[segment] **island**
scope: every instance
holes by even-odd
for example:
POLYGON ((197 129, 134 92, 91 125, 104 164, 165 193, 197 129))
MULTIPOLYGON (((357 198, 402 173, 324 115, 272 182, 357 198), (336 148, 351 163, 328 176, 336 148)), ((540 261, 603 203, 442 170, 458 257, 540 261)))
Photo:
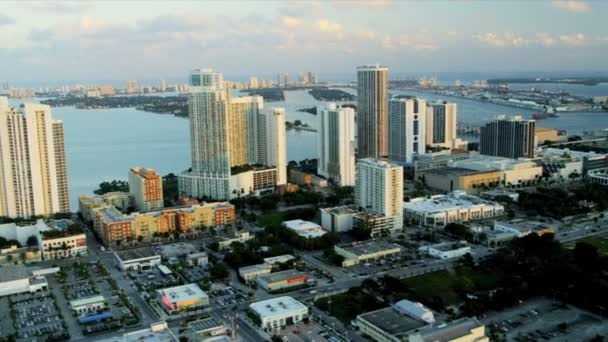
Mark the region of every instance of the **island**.
POLYGON ((255 95, 262 96, 265 102, 271 102, 284 101, 285 99, 284 93, 283 89, 277 88, 264 88, 260 89, 254 89, 246 90, 247 94, 251 96, 255 95))
POLYGON ((355 96, 342 90, 338 89, 332 89, 324 87, 316 87, 310 90, 309 89, 309 94, 314 98, 319 101, 353 101, 355 98, 355 96))
POLYGON ((179 117, 188 117, 188 100, 187 96, 181 96, 122 96, 100 97, 90 97, 64 96, 43 100, 40 103, 49 105, 53 107, 72 106, 81 109, 95 109, 118 108, 135 108, 139 110, 164 114, 172 114, 179 117))
POLYGON ((293 122, 285 121, 285 126, 286 130, 303 130, 308 131, 317 132, 317 130, 313 128, 308 124, 304 123, 300 120, 296 120, 293 122))
POLYGON ((566 84, 576 84, 592 86, 598 85, 599 83, 603 83, 608 82, 608 77, 567 77, 563 78, 505 78, 489 79, 486 81, 490 84, 503 84, 518 83, 522 84, 535 83, 543 83, 566 84))

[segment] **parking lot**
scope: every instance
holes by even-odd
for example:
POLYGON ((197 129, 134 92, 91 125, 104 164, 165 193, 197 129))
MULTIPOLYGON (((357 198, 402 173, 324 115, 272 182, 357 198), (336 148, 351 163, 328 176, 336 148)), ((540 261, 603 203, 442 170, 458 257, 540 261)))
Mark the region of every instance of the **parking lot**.
POLYGON ((59 340, 68 338, 66 325, 50 292, 45 292, 30 294, 28 293, 11 296, 10 300, 11 302, 12 317, 14 318, 13 324, 17 331, 17 340, 31 341, 36 340, 45 341, 49 339, 55 339, 59 340))
POLYGON ((289 326, 283 329, 279 334, 284 341, 295 342, 319 342, 323 341, 334 342, 342 341, 336 337, 333 336, 314 321, 311 320, 307 322, 300 322, 292 326, 289 326))
POLYGON ((212 302, 220 306, 235 305, 244 303, 248 301, 248 297, 247 293, 235 288, 229 286, 221 289, 214 289, 209 292, 212 299, 212 302))
POLYGON ((155 290, 173 286, 181 285, 183 283, 179 277, 175 273, 166 275, 161 272, 157 267, 154 267, 149 269, 136 272, 131 272, 127 275, 133 280, 135 284, 138 288, 140 292, 150 292, 155 290))
POLYGON ((208 267, 204 266, 194 265, 196 266, 191 266, 182 268, 180 271, 183 276, 190 282, 198 282, 202 280, 206 277, 208 276, 207 268, 208 267))
POLYGON ((608 333, 608 320, 575 307, 563 305, 559 302, 546 299, 540 299, 527 302, 517 307, 489 316, 483 320, 490 329, 504 335, 509 340, 526 339, 536 341, 556 341, 587 341, 598 335, 605 337, 608 333))

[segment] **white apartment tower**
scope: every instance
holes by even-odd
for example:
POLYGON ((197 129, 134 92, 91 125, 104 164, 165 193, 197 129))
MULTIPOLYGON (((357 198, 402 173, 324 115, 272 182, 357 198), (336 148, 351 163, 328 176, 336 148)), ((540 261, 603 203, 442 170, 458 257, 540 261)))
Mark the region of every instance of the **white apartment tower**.
POLYGON ((264 107, 263 97, 259 96, 241 97, 231 98, 230 105, 230 122, 229 126, 230 148, 230 156, 231 166, 250 164, 257 164, 259 159, 258 156, 258 121, 260 114, 264 107))
POLYGON ((335 103, 329 103, 327 108, 317 108, 318 122, 318 154, 319 158, 318 169, 318 173, 325 178, 332 179, 341 186, 355 186, 355 114, 353 108, 338 108, 335 103))
POLYGON ((180 195, 209 198, 217 200, 225 200, 229 198, 230 158, 229 119, 230 92, 225 86, 222 74, 209 69, 196 69, 191 73, 188 105, 190 124, 192 169, 183 173, 179 176, 179 191, 180 195))
POLYGON ((412 98, 393 99, 389 101, 389 115, 390 119, 389 138, 389 153, 388 157, 391 161, 402 164, 408 164, 412 163, 414 154, 420 155, 425 153, 426 141, 425 136, 426 126, 425 128, 426 108, 426 100, 412 97, 412 98))
POLYGON ((9 108, 7 98, 0 98, 0 216, 17 217, 30 217, 36 215, 46 215, 63 212, 69 212, 69 201, 67 183, 67 169, 63 134, 63 125, 61 121, 53 120, 49 106, 36 104, 25 104, 22 112, 9 108))
POLYGON ((277 169, 277 185, 283 185, 287 184, 286 140, 285 125, 285 112, 284 108, 273 108, 268 111, 261 112, 258 121, 258 133, 259 163, 269 166, 275 166, 277 169))
POLYGON ((441 101, 427 106, 426 121, 426 145, 450 148, 456 148, 457 142, 457 104, 445 101, 441 101))
POLYGON ((382 216, 390 222, 387 229, 391 231, 398 231, 402 230, 403 224, 403 216, 402 212, 403 200, 403 167, 383 160, 368 158, 357 160, 355 195, 356 205, 367 214, 377 216, 382 216))

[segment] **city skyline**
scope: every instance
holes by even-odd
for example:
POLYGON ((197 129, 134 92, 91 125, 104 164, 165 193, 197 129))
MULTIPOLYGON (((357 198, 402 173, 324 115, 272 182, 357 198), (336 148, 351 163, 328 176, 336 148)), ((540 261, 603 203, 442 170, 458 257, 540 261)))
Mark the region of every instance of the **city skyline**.
POLYGON ((480 2, 464 1, 404 2, 382 1, 285 2, 207 3, 187 3, 169 10, 159 3, 128 2, 123 4, 92 2, 66 2, 56 6, 34 2, 4 4, 0 18, 1 64, 14 66, 2 75, 10 81, 119 79, 127 76, 134 79, 159 78, 181 77, 182 70, 201 65, 211 66, 219 70, 229 70, 236 75, 272 75, 281 72, 316 70, 322 75, 332 73, 352 73, 352 65, 380 62, 396 72, 436 72, 459 71, 482 72, 551 71, 563 70, 586 71, 603 70, 602 57, 608 49, 608 29, 601 25, 602 15, 608 4, 596 1, 480 2), (402 13, 412 13, 408 20, 402 20, 402 13), (234 56, 248 56, 246 63, 234 56), (113 16, 118 10, 121 18, 113 16))

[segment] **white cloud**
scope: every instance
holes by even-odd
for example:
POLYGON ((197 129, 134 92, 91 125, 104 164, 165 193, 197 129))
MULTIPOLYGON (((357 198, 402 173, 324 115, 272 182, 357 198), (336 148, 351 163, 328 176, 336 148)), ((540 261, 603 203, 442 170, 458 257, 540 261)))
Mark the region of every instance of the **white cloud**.
POLYGON ((587 40, 584 34, 580 33, 576 33, 578 34, 566 35, 561 35, 559 36, 559 40, 564 44, 568 46, 577 47, 583 46, 587 44, 587 40))
POLYGON ((478 34, 473 37, 485 44, 500 48, 513 47, 518 47, 526 45, 531 42, 524 37, 520 35, 515 34, 511 32, 499 33, 487 32, 489 33, 478 34))
POLYGON ((289 28, 294 28, 300 25, 301 24, 301 20, 295 17, 289 16, 283 16, 281 19, 283 26, 289 28))
POLYGON ((574 12, 579 13, 584 13, 589 12, 591 8, 587 2, 580 0, 555 0, 551 2, 554 7, 574 12))
POLYGON ((541 32, 542 33, 537 33, 536 36, 539 42, 544 46, 548 47, 552 46, 556 43, 556 39, 551 35, 547 33, 541 32))
POLYGON ((330 21, 326 19, 322 19, 317 21, 317 28, 320 32, 329 33, 338 33, 342 31, 342 26, 338 23, 330 21))
POLYGON ((398 48, 406 50, 413 50, 419 52, 431 52, 439 49, 439 45, 438 45, 430 32, 425 30, 422 30, 417 32, 409 34, 402 34, 394 36, 385 36, 381 42, 381 46, 387 49, 396 49, 398 48))

